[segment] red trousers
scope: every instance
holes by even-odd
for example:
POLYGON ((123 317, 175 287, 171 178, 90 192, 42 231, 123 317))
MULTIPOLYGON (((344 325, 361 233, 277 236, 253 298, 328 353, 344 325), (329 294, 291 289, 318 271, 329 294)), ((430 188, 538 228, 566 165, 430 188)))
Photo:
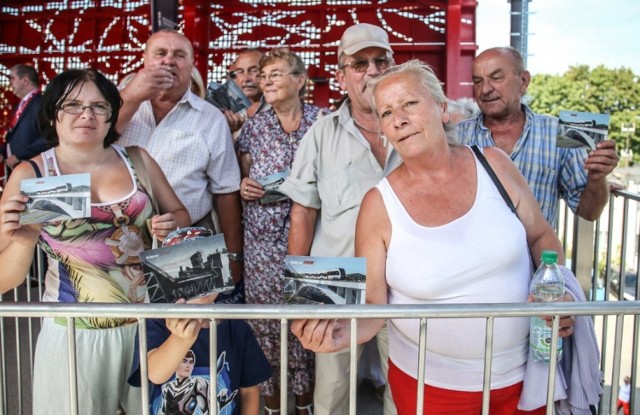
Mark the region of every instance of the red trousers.
POLYGON ((621 408, 623 409, 623 414, 625 415, 629 415, 630 411, 629 406, 629 402, 625 402, 619 399, 618 398, 617 405, 617 412, 618 414, 621 408))
MULTIPOLYGON (((480 415, 482 411, 482 392, 471 392, 450 390, 424 385, 424 415, 480 415)), ((388 381, 391 388, 393 399, 397 409, 398 415, 415 415, 417 403, 417 380, 402 371, 389 361, 388 381)), ((522 389, 522 381, 520 383, 507 387, 490 391, 490 403, 489 414, 494 415, 546 415, 546 407, 542 407, 530 412, 517 410, 517 406, 522 389)))

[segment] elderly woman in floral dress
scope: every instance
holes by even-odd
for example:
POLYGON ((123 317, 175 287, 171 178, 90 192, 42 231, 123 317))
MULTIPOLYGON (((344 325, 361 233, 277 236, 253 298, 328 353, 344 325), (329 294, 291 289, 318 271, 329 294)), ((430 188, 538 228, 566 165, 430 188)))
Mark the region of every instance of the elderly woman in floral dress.
MULTIPOLYGON (((267 53, 260 61, 260 85, 266 102, 271 105, 270 109, 247 120, 237 143, 242 173, 241 196, 246 203, 243 215, 244 224, 245 284, 246 303, 259 304, 283 304, 284 272, 284 257, 286 253, 289 225, 290 199, 269 203, 259 202, 266 192, 258 179, 274 174, 287 172, 290 168, 300 141, 307 130, 323 111, 317 107, 303 102, 307 77, 304 64, 298 56, 284 47, 267 53)), ((313 391, 314 355, 302 347, 295 337, 291 336, 288 347, 289 353, 289 378, 295 398, 296 407, 298 415, 311 414, 313 391)), ((265 411, 267 415, 279 413, 279 373, 280 325, 276 320, 250 321, 261 346, 274 368, 274 377, 263 385, 263 393, 265 397, 265 411)))

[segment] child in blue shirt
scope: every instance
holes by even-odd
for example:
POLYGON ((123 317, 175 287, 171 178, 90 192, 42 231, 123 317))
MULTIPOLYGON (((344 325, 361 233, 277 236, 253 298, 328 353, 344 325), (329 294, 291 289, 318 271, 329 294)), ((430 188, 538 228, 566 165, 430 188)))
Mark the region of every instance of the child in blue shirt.
MULTIPOLYGON (((210 373, 209 350, 209 320, 191 319, 147 319, 148 367, 148 375, 150 383, 150 402, 152 415, 169 414, 209 414, 210 373)), ((260 384, 271 377, 272 369, 247 323, 241 320, 223 320, 217 324, 217 400, 219 415, 259 415, 260 384)), ((140 376, 137 351, 134 366, 129 382, 135 386, 140 386, 140 376)), ((210 303, 216 298, 214 294, 189 302, 210 303)))

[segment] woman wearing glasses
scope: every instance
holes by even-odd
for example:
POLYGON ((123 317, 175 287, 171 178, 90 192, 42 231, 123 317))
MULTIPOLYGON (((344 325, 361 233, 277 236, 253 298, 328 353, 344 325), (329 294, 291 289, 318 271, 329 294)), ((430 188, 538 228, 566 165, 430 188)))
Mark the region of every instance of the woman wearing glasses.
MULTIPOLYGON (((286 253, 289 225, 290 200, 279 197, 270 190, 283 177, 288 173, 300 140, 311 125, 324 110, 303 102, 307 77, 305 67, 300 57, 285 48, 271 50, 261 58, 259 79, 264 98, 271 108, 247 120, 237 142, 243 179, 241 183, 241 197, 246 202, 244 212, 245 293, 247 303, 262 304, 283 304, 284 274, 284 257, 286 253)), ((292 335, 289 342, 289 377, 295 398, 298 415, 310 415, 313 392, 314 355, 304 349, 292 335)), ((278 321, 264 320, 250 322, 264 352, 274 368, 274 375, 271 380, 265 383, 262 390, 266 403, 266 415, 280 412, 279 392, 280 340, 280 325, 278 321)))
MULTIPOLYGON (((48 254, 48 263, 43 302, 75 303, 86 302, 113 303, 143 303, 146 287, 137 255, 152 244, 147 225, 149 219, 153 236, 161 239, 178 226, 187 226, 191 223, 188 213, 171 188, 158 165, 143 149, 140 153, 161 213, 154 215, 151 201, 146 190, 141 186, 125 149, 115 144, 118 137, 115 127, 122 101, 115 86, 95 69, 65 71, 54 78, 44 92, 39 117, 42 132, 52 148, 26 163, 19 165, 10 178, 0 204, 0 267, 3 271, 0 290, 4 292, 21 284, 28 272, 37 243, 48 254), (21 180, 46 177, 90 173, 91 217, 63 220, 54 219, 43 223, 22 225, 19 217, 31 199, 21 192, 21 180)), ((126 381, 130 369, 136 330, 135 319, 87 316, 75 319, 79 413, 115 413, 121 404, 129 415, 141 412, 140 394, 129 390, 126 381)), ((33 402, 34 414, 70 413, 67 335, 66 320, 62 318, 45 318, 36 347, 34 367, 33 402)))

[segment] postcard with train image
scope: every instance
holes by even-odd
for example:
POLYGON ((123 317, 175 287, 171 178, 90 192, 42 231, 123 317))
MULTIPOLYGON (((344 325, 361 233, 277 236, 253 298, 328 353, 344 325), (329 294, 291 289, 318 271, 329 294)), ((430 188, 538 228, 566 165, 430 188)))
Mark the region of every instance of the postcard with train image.
POLYGON ((285 277, 284 298, 286 303, 293 304, 365 304, 366 274, 366 259, 362 257, 328 257, 306 256, 285 256, 285 277))
POLYGON ((30 198, 26 205, 26 209, 20 214, 20 224, 30 224, 91 217, 91 200, 90 173, 75 174, 54 176, 22 180, 20 186, 21 192, 30 198))
POLYGON ((289 169, 285 171, 279 172, 266 176, 256 179, 263 187, 265 193, 263 197, 259 199, 259 204, 266 204, 273 203, 288 199, 288 196, 285 195, 278 190, 280 186, 286 179, 290 172, 289 169))
POLYGON ((200 297, 211 293, 225 291, 234 287, 229 266, 228 252, 222 234, 213 235, 211 231, 204 228, 184 228, 173 232, 164 239, 163 247, 142 252, 140 258, 146 282, 150 303, 172 303, 181 298, 187 300, 200 297))
POLYGON ((581 112, 562 110, 559 115, 559 120, 557 142, 557 147, 576 148, 584 148, 588 150, 595 150, 597 143, 607 139, 610 119, 609 114, 604 114, 585 112, 581 112))

